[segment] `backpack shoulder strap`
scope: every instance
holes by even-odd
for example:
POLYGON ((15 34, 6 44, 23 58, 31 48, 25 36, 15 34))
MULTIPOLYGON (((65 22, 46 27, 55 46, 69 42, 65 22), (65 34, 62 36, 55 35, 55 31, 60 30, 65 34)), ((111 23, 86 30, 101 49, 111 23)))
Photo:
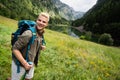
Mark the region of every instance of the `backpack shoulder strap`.
POLYGON ((45 47, 46 43, 44 37, 44 35, 42 35, 42 45, 44 45, 45 47))
POLYGON ((32 33, 32 37, 31 37, 27 47, 26 56, 26 61, 28 62, 29 61, 28 56, 28 52, 30 49, 31 44, 33 44, 36 37, 36 31, 35 27, 31 27, 27 30, 30 30, 32 33))
POLYGON ((30 43, 32 43, 33 45, 34 41, 35 37, 36 39, 36 31, 35 27, 30 27, 29 29, 32 33, 32 37, 30 41, 30 43))

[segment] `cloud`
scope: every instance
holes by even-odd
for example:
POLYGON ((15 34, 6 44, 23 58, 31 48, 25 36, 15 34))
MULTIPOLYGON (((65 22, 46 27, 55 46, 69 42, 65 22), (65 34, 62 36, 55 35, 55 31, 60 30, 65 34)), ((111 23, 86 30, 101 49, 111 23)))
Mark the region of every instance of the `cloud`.
POLYGON ((94 4, 95 6, 95 4, 97 0, 59 0, 62 2, 68 5, 74 9, 74 10, 79 11, 85 12, 90 9, 94 4))

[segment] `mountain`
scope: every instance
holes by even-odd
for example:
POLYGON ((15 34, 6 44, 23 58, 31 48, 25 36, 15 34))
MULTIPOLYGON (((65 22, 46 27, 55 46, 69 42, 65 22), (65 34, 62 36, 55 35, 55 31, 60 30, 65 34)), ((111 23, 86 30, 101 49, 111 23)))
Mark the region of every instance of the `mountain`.
POLYGON ((52 0, 53 2, 53 4, 54 2, 56 7, 57 7, 59 14, 63 17, 68 20, 75 20, 82 17, 84 14, 84 12, 76 11, 71 7, 70 7, 66 4, 63 3, 59 0, 52 0))
POLYGON ((73 21, 72 25, 75 26, 81 26, 81 25, 85 27, 83 28, 87 31, 93 32, 91 33, 94 35, 91 35, 95 37, 92 39, 97 38, 96 42, 98 42, 99 37, 103 34, 105 33, 110 34, 112 38, 114 41, 114 45, 116 46, 120 46, 120 7, 119 3, 120 5, 120 0, 98 0, 96 4, 97 5, 95 5, 87 12, 85 14, 82 18, 77 20, 73 21))

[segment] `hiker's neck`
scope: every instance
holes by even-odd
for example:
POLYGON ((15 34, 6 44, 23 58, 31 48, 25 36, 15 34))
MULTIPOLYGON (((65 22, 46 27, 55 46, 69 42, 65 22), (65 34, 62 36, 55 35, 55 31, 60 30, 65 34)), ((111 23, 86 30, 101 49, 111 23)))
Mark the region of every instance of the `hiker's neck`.
POLYGON ((37 30, 37 34, 40 36, 42 36, 44 32, 44 29, 40 30, 37 30))

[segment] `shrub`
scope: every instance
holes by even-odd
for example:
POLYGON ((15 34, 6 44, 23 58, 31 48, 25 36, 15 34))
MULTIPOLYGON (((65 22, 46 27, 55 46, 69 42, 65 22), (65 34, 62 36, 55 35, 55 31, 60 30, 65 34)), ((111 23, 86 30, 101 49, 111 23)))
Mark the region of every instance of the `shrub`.
POLYGON ((102 34, 98 40, 98 44, 99 43, 107 45, 113 45, 113 40, 110 34, 105 33, 103 34, 102 34))
POLYGON ((86 38, 84 37, 86 36, 82 35, 81 34, 80 39, 84 39, 83 40, 86 38))
POLYGON ((88 40, 91 40, 92 34, 92 32, 88 31, 89 32, 84 32, 86 33, 82 35, 81 34, 80 39, 88 40))
POLYGON ((91 40, 92 32, 89 31, 85 33, 86 40, 91 40))

